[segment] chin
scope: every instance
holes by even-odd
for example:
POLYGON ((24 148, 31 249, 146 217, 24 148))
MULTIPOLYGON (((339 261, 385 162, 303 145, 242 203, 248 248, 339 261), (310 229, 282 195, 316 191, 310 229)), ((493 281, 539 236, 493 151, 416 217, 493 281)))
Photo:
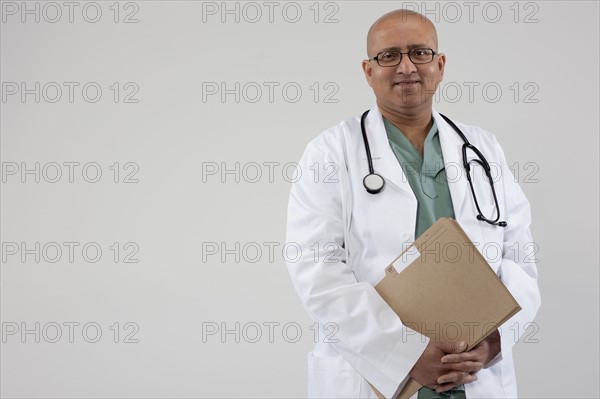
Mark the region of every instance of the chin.
POLYGON ((408 92, 404 91, 397 93, 395 97, 396 103, 406 105, 413 105, 415 106, 423 103, 424 98, 419 90, 408 92))

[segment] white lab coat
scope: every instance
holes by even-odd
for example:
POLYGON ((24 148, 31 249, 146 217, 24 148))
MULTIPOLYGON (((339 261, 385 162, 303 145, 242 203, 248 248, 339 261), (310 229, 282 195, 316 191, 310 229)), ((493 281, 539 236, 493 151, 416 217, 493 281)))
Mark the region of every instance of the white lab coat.
MULTIPOLYGON (((417 202, 402 169, 389 144, 380 111, 374 105, 365 121, 375 170, 385 178, 386 186, 380 194, 368 194, 361 182, 369 170, 360 127, 360 116, 342 122, 324 132, 309 143, 300 162, 301 177, 293 184, 288 207, 287 248, 296 248, 297 255, 287 254, 286 261, 294 286, 306 310, 323 328, 313 350, 308 357, 308 397, 376 398, 367 380, 387 398, 393 397, 406 381, 409 372, 428 343, 428 339, 405 326, 373 288, 384 276, 384 270, 414 238, 417 202)), ((505 229, 476 220, 477 213, 462 163, 462 140, 434 109, 433 112, 439 134, 456 218, 523 309, 501 327, 501 352, 486 369, 480 371, 476 382, 466 385, 467 398, 517 397, 512 348, 534 317, 540 304, 534 255, 536 247, 530 234, 530 207, 522 191, 514 181, 501 148, 492 134, 477 127, 457 123, 472 144, 479 148, 492 166, 502 221, 509 223, 505 229)), ((494 215, 494 202, 487 182, 479 169, 474 174, 474 184, 483 215, 494 215)))

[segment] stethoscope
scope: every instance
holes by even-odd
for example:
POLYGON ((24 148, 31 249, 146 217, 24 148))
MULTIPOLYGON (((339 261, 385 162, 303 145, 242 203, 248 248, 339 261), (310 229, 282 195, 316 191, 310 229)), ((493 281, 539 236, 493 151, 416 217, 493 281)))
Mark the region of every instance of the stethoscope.
MULTIPOLYGON (((474 200, 478 213, 476 217, 479 221, 484 221, 492 225, 496 225, 502 227, 507 227, 507 221, 499 221, 500 217, 500 211, 491 173, 491 169, 488 162, 481 152, 473 145, 469 142, 461 130, 449 118, 444 115, 440 114, 445 121, 452 126, 456 133, 460 136, 464 143, 462 149, 463 165, 467 173, 466 174, 474 200), (495 204, 497 217, 493 220, 486 218, 481 211, 477 199, 470 174, 470 162, 476 162, 483 168, 491 187, 495 204), (477 155, 478 159, 467 160, 467 149, 471 150, 477 155)), ((381 192, 385 186, 385 181, 382 176, 378 174, 374 171, 371 153, 365 127, 365 120, 370 110, 366 110, 361 117, 361 129, 365 147, 369 169, 369 173, 363 178, 363 184, 367 192, 371 194, 377 194, 381 192)))

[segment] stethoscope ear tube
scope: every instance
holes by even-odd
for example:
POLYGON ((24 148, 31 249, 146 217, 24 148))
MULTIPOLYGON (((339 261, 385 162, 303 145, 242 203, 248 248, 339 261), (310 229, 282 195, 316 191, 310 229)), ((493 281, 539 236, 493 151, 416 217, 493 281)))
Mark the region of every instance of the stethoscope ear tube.
POLYGON ((363 179, 363 184, 367 192, 371 194, 377 194, 382 191, 385 186, 385 181, 381 175, 375 173, 372 160, 368 139, 366 133, 365 124, 365 120, 370 110, 366 110, 361 117, 361 129, 366 152, 368 164, 369 172, 363 179))
POLYGON ((361 117, 361 130, 365 147, 365 149, 367 157, 369 172, 369 174, 374 174, 374 170, 372 160, 369 143, 368 140, 366 133, 365 124, 365 120, 370 110, 366 110, 361 117))
POLYGON ((477 147, 471 144, 463 133, 454 122, 444 115, 440 114, 441 117, 451 126, 464 142, 462 149, 463 165, 465 169, 467 178, 473 197, 478 213, 476 217, 479 221, 483 221, 489 224, 504 227, 508 226, 506 221, 499 221, 500 215, 500 210, 493 182, 491 174, 491 169, 487 160, 477 147), (479 206, 471 178, 470 173, 470 162, 467 158, 467 149, 472 150, 477 155, 478 159, 471 160, 481 165, 490 183, 491 188, 497 212, 497 216, 495 220, 490 220, 483 215, 479 206))

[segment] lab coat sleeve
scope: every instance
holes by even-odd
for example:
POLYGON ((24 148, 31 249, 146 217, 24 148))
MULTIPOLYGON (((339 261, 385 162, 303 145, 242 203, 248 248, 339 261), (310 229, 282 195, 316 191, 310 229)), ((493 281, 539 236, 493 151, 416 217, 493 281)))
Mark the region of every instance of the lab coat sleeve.
POLYGON ((501 353, 486 366, 489 367, 501 360, 506 352, 511 350, 531 324, 540 306, 540 294, 537 281, 537 260, 535 256, 539 245, 533 240, 530 230, 531 214, 529 203, 510 170, 501 147, 496 143, 501 175, 500 176, 504 190, 505 215, 502 219, 507 221, 502 246, 502 260, 498 273, 501 280, 523 309, 502 325, 499 331, 501 335, 501 353))
MULTIPOLYGON (((301 251, 300 256, 285 260, 295 288, 303 305, 311 317, 322 325, 334 322, 337 329, 332 345, 341 357, 387 398, 393 397, 399 387, 406 382, 408 374, 427 345, 428 339, 403 325, 398 317, 368 282, 358 282, 351 268, 347 263, 344 236, 345 223, 342 196, 348 194, 347 172, 343 157, 328 152, 313 141, 308 146, 300 162, 301 177, 292 186, 289 203, 286 244, 288 248, 295 247, 301 251), (317 176, 316 170, 331 162, 337 165, 338 174, 334 177, 317 176)), ((376 265, 383 268, 387 265, 376 265)))

